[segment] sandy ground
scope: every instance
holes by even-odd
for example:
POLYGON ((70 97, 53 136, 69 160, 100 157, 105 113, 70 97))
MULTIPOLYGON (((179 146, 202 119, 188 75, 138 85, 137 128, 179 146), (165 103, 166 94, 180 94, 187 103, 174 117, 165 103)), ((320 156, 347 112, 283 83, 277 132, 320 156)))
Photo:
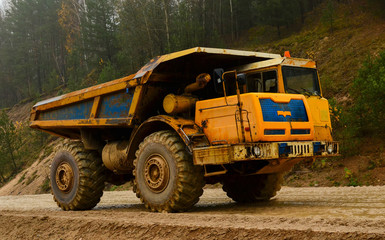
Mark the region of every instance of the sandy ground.
POLYGON ((311 188, 294 188, 284 187, 271 202, 248 205, 239 205, 228 199, 221 189, 206 189, 200 201, 190 212, 173 214, 167 213, 149 213, 132 192, 105 192, 101 202, 96 208, 90 211, 66 212, 60 210, 53 201, 51 195, 38 195, 6 196, 0 197, 0 239, 385 239, 385 187, 371 187, 311 188))

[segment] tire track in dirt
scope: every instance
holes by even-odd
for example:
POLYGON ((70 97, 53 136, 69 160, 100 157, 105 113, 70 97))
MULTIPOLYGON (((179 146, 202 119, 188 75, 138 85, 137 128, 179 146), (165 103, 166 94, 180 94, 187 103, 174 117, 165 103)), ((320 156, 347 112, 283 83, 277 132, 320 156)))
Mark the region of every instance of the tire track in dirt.
POLYGON ((385 239, 385 187, 369 187, 347 188, 284 188, 272 202, 249 205, 238 205, 227 198, 221 189, 206 189, 200 201, 191 212, 174 214, 148 213, 131 192, 105 192, 101 203, 92 211, 63 212, 57 208, 50 195, 40 195, 10 196, 0 197, 0 239, 301 239, 385 239))

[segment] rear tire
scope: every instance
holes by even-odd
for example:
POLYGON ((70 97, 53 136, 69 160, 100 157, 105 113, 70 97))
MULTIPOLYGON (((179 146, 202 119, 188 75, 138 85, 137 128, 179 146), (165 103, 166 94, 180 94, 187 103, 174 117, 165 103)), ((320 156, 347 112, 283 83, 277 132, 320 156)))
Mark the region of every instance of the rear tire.
POLYGON ((278 191, 280 190, 283 179, 283 173, 278 173, 276 174, 264 174, 260 175, 240 176, 239 175, 226 177, 223 182, 223 189, 227 194, 227 196, 237 202, 242 203, 251 203, 261 201, 267 201, 271 198, 275 196, 278 191))
POLYGON ((188 210, 199 201, 199 197, 203 194, 203 189, 204 183, 202 167, 193 165, 192 156, 186 150, 186 145, 175 132, 166 130, 153 133, 147 137, 139 146, 134 163, 135 167, 133 173, 135 177, 134 184, 134 191, 144 204, 146 208, 154 212, 180 212, 188 210))
POLYGON ((51 165, 50 177, 51 189, 54 199, 57 203, 58 206, 64 210, 89 210, 96 206, 103 194, 105 175, 105 169, 99 154, 95 151, 91 151, 85 150, 81 142, 69 142, 62 145, 55 156, 51 165))

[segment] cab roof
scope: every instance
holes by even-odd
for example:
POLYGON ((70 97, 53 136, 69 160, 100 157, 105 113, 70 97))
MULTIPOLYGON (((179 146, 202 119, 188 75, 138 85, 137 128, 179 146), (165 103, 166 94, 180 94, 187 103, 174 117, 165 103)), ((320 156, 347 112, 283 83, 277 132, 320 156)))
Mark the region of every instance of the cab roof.
POLYGON ((300 67, 307 68, 316 68, 316 62, 312 60, 306 59, 297 58, 285 57, 277 57, 279 58, 270 59, 268 60, 255 62, 239 66, 235 68, 237 72, 246 72, 261 69, 275 66, 279 65, 286 66, 300 67))

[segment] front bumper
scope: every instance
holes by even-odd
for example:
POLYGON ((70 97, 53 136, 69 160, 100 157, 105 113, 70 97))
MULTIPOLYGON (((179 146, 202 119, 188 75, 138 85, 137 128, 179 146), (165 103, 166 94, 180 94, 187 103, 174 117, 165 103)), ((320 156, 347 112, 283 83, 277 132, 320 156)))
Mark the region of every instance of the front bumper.
POLYGON ((271 160, 276 159, 303 158, 326 157, 339 155, 339 142, 308 141, 299 141, 297 142, 276 142, 254 143, 250 143, 231 145, 220 145, 205 147, 193 148, 193 154, 194 164, 199 165, 211 165, 228 164, 241 161, 256 160, 271 160))

